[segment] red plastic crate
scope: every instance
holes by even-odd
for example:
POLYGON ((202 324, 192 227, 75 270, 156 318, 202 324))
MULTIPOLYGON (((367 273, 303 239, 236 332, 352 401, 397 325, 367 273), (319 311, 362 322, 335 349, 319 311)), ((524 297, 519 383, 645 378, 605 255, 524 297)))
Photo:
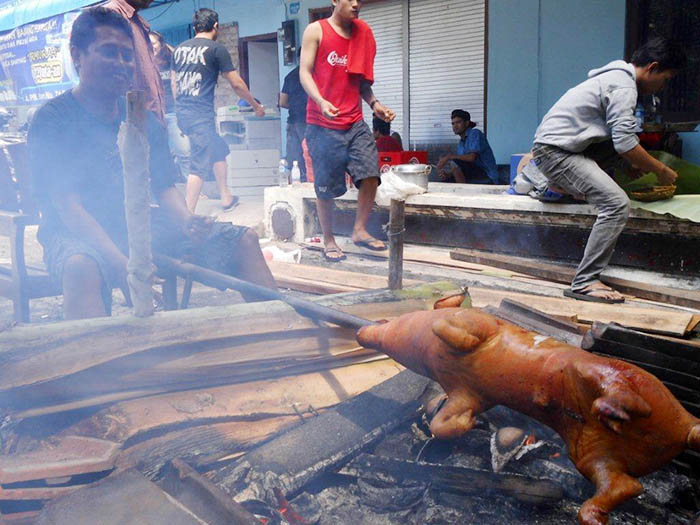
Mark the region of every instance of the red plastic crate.
POLYGON ((381 174, 382 173, 386 172, 391 166, 396 165, 413 163, 420 164, 427 164, 428 158, 428 151, 401 151, 399 152, 378 152, 378 163, 381 174))

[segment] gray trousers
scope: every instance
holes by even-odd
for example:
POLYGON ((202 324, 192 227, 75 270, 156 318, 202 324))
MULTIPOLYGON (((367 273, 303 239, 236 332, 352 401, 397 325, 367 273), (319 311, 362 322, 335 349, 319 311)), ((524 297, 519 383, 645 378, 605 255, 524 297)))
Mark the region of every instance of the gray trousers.
POLYGON ((588 239, 583 256, 571 285, 571 291, 578 292, 598 280, 601 273, 608 264, 612 255, 618 238, 627 222, 630 208, 630 201, 626 194, 604 170, 625 161, 615 153, 611 143, 596 144, 582 153, 572 153, 553 146, 535 143, 533 150, 535 163, 547 178, 551 189, 559 189, 596 207, 599 212, 588 239))

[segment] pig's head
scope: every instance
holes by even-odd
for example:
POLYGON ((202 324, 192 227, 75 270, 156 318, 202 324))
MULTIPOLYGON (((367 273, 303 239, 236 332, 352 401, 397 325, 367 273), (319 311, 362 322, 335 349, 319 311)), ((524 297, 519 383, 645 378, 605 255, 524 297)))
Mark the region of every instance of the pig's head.
POLYGON ((376 349, 385 353, 403 365, 420 374, 439 381, 446 389, 450 386, 444 383, 445 378, 459 373, 460 363, 463 358, 496 332, 498 327, 491 318, 477 309, 449 308, 442 308, 437 310, 413 312, 383 324, 364 327, 357 333, 357 340, 364 347, 376 349))

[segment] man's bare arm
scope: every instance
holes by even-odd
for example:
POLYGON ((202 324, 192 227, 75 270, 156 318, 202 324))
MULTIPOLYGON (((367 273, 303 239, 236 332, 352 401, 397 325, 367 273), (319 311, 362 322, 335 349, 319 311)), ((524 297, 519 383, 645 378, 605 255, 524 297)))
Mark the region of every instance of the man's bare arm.
POLYGON ((278 103, 279 107, 287 109, 289 108, 289 97, 287 93, 281 92, 279 96, 279 101, 278 103))
POLYGON ((673 184, 678 176, 676 172, 661 162, 650 155, 642 146, 638 144, 631 150, 620 155, 642 172, 647 172, 651 171, 657 174, 661 184, 673 184))
POLYGON ((170 81, 173 100, 176 100, 177 96, 177 74, 175 70, 171 70, 170 73, 170 81))
POLYGON ((262 105, 256 101, 245 82, 237 71, 230 71, 223 74, 237 95, 249 103, 254 110, 257 116, 264 116, 264 109, 262 105))
POLYGON ((196 243, 201 242, 206 239, 214 220, 210 217, 192 214, 187 207, 184 199, 182 195, 175 187, 172 186, 165 189, 157 198, 161 208, 174 223, 180 227, 185 234, 189 236, 192 241, 196 243))
POLYGON ((183 227, 192 214, 187 207, 181 193, 173 186, 170 186, 163 191, 158 197, 158 202, 161 208, 176 225, 183 227))
POLYGON ((337 116, 340 111, 332 103, 324 99, 319 90, 312 76, 313 68, 322 37, 322 30, 319 22, 315 22, 308 25, 303 35, 302 44, 302 50, 300 60, 300 81, 304 89, 310 98, 320 107, 324 116, 331 119, 337 116))
POLYGON ((437 164, 438 171, 442 169, 448 161, 457 160, 468 162, 475 162, 478 157, 478 153, 470 153, 462 155, 452 154, 445 155, 440 158, 437 164))
POLYGON ((375 115, 385 121, 390 122, 394 120, 395 116, 394 112, 379 102, 373 92, 371 85, 367 80, 363 80, 360 87, 360 92, 363 99, 372 109, 375 115))

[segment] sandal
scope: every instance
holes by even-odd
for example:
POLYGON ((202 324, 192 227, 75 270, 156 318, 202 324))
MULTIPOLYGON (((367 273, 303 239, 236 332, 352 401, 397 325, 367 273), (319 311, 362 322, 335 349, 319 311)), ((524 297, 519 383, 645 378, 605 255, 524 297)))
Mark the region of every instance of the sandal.
POLYGON ((614 304, 625 303, 625 297, 616 298, 615 299, 596 296, 590 294, 600 291, 609 291, 614 292, 615 290, 606 286, 599 286, 601 287, 587 288, 579 292, 574 292, 570 290, 564 290, 563 296, 579 300, 591 302, 596 302, 610 304, 614 304))
POLYGON ((223 210, 229 210, 231 209, 238 204, 239 200, 239 196, 233 196, 231 201, 228 205, 224 205, 222 201, 222 206, 223 210))
POLYGON ((356 246, 365 248, 374 251, 385 251, 387 248, 385 243, 373 237, 369 237, 362 240, 353 241, 356 246))
POLYGON ((347 258, 345 254, 338 248, 330 248, 328 249, 324 249, 323 254, 325 259, 330 262, 339 262, 347 258), (336 256, 331 256, 331 254, 339 254, 336 256))

